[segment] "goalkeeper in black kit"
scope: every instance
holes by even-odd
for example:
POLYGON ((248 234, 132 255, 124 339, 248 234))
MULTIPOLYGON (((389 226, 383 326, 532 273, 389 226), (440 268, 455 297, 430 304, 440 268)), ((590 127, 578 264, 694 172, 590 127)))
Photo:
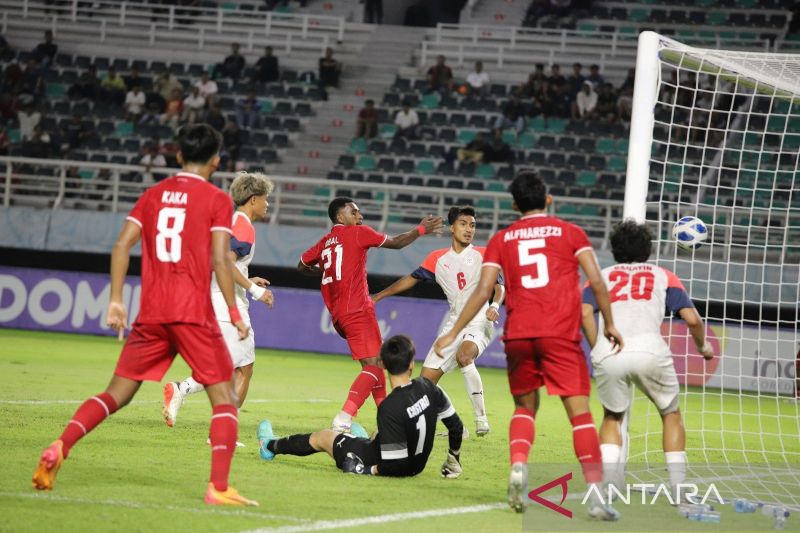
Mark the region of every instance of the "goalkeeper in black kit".
POLYGON ((271 423, 267 420, 261 422, 258 429, 259 451, 263 460, 270 460, 281 454, 304 456, 324 451, 334 459, 338 468, 348 473, 399 477, 414 476, 423 471, 432 450, 437 420, 442 420, 448 430, 449 448, 441 473, 443 477, 456 478, 461 474, 460 453, 463 430, 463 424, 445 392, 425 377, 411 378, 414 366, 415 346, 409 337, 398 335, 384 341, 379 355, 389 375, 392 391, 378 408, 377 420, 378 432, 372 439, 326 429, 309 434, 300 434, 279 438, 273 435, 271 423))

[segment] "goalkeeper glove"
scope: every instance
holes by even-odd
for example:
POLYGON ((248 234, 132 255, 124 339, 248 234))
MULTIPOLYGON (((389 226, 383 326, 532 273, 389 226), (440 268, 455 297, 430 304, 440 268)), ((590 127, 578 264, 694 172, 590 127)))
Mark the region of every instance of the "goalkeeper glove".
POLYGON ((343 472, 348 473, 356 474, 371 475, 371 469, 366 467, 362 459, 352 452, 348 452, 342 464, 342 468, 343 472))
POLYGON ((459 453, 448 451, 446 460, 442 466, 441 471, 441 476, 450 479, 454 479, 460 476, 463 470, 460 464, 460 457, 459 453))

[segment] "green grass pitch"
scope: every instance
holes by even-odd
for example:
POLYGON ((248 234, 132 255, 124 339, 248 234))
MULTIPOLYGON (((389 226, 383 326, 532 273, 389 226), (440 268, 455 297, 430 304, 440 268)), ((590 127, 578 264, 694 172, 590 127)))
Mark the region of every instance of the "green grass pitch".
MULTIPOLYGON (((280 457, 268 464, 259 460, 254 430, 261 418, 270 418, 279 436, 325 428, 339 408, 357 367, 346 357, 315 354, 259 350, 252 385, 240 418, 240 438, 248 447, 236 451, 231 474, 232 484, 248 497, 260 500, 260 508, 211 508, 201 503, 208 477, 210 451, 206 443, 210 410, 204 394, 193 395, 184 405, 175 428, 166 428, 160 416, 161 384, 145 383, 135 400, 74 447, 51 493, 38 493, 31 488, 30 479, 42 448, 57 437, 81 400, 103 390, 113 370, 121 345, 113 338, 0 329, 0 424, 4 455, 0 478, 0 531, 147 531, 180 529, 186 531, 235 531, 252 530, 307 531, 331 529, 398 531, 523 531, 523 519, 502 505, 478 512, 410 518, 378 525, 363 522, 366 517, 497 504, 504 502, 508 468, 507 429, 513 407, 503 370, 481 369, 492 431, 486 438, 469 437, 462 447, 464 474, 457 480, 442 480, 437 473, 446 451, 446 439, 438 438, 426 471, 414 479, 385 479, 341 474, 326 454, 304 458, 280 457)), ((558 399, 544 396, 536 424, 536 441, 530 461, 576 465, 569 424, 558 399)), ((475 426, 460 375, 456 372, 441 381, 471 431, 475 426)), ((673 521, 676 513, 669 505, 645 509, 654 527, 673 521)), ((769 527, 764 517, 724 514, 722 527, 727 518, 754 531, 769 527)), ((369 399, 358 419, 370 432, 375 429, 375 406, 369 399)), ((719 531, 719 526, 680 520, 680 530, 719 531)), ((174 381, 187 376, 187 366, 178 358, 166 378, 174 381)), ((576 513, 571 531, 599 527, 576 513)), ((596 422, 602 413, 594 397, 592 407, 596 422)), ((601 526, 608 531, 623 531, 620 524, 601 526)), ((546 529, 564 527, 553 521, 546 529)))

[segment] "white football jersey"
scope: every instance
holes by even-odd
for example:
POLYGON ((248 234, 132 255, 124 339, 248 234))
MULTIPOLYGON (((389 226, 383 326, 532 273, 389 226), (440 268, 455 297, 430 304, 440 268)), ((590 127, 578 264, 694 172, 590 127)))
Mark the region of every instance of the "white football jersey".
MULTIPOLYGON (((249 218, 243 213, 236 210, 233 215, 231 245, 231 249, 237 256, 235 263, 236 268, 242 273, 245 278, 249 278, 249 266, 255 254, 255 230, 249 218)), ((218 320, 229 321, 229 313, 220 289, 216 280, 216 276, 212 274, 211 290, 212 294, 212 302, 218 320)), ((249 301, 246 290, 234 282, 234 285, 237 307, 246 311, 249 307, 249 301)))
MULTIPOLYGON (((608 289, 615 326, 622 336, 625 344, 624 350, 632 352, 669 353, 669 348, 661 333, 661 326, 665 316, 665 309, 677 314, 681 309, 694 306, 683 285, 674 273, 661 267, 646 263, 624 263, 602 269, 602 276, 608 289)), ((611 345, 602 333, 604 321, 599 313, 598 334, 597 342, 592 351, 592 358, 596 363, 611 354, 611 345)), ((583 302, 593 306, 598 311, 592 290, 587 285, 583 294, 583 302)))

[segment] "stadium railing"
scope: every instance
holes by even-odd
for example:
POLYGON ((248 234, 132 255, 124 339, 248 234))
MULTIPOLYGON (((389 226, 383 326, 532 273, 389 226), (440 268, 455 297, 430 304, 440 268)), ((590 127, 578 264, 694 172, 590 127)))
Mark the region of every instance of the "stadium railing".
MULTIPOLYGON (((478 232, 484 238, 515 219, 519 215, 512 210, 510 196, 503 192, 458 190, 406 185, 402 186, 359 182, 339 182, 315 178, 269 175, 276 186, 270 200, 270 224, 328 226, 327 203, 337 195, 346 195, 356 198, 368 222, 383 231, 413 224, 428 214, 445 215, 456 196, 470 198, 479 210, 483 221, 478 232), (435 204, 422 204, 413 200, 418 195, 433 197, 435 204)), ((47 209, 86 209, 116 213, 129 210, 142 192, 154 183, 156 178, 175 174, 177 169, 153 168, 148 171, 143 166, 15 157, 0 157, 0 174, 2 178, 2 206, 19 206, 47 209), (70 177, 69 169, 81 169, 70 177)), ((553 209, 558 213, 561 205, 596 206, 604 211, 598 216, 570 213, 562 216, 582 225, 599 247, 606 248, 613 217, 612 213, 621 210, 622 202, 604 199, 562 197, 554 197, 553 209)), ((234 177, 234 173, 216 172, 211 180, 226 191, 234 177)))

